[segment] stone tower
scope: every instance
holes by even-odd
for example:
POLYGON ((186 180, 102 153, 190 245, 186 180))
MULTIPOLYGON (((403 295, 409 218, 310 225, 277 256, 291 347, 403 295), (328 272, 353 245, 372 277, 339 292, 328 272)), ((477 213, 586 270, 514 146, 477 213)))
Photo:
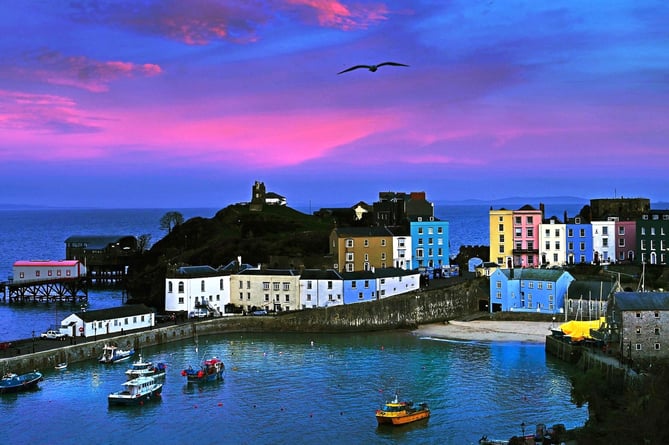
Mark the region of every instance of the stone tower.
POLYGON ((252 190, 252 197, 249 209, 251 211, 255 211, 259 212, 263 210, 266 198, 266 190, 265 186, 263 182, 255 181, 252 190))

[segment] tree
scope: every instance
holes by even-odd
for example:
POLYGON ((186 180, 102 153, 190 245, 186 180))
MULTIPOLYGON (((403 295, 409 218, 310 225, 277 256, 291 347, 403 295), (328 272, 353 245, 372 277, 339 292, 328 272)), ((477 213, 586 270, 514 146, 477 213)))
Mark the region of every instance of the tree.
POLYGON ((138 237, 138 251, 141 253, 145 252, 149 247, 151 239, 151 234, 143 234, 138 237))
POLYGON ((160 222, 160 229, 165 230, 169 233, 177 226, 183 223, 184 221, 183 215, 179 212, 175 211, 171 211, 166 213, 161 217, 160 222))

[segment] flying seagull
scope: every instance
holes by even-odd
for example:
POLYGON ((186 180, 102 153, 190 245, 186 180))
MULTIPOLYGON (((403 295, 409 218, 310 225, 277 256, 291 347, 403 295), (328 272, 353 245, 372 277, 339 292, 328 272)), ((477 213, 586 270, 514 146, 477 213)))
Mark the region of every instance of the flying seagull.
POLYGON ((379 67, 387 65, 390 66, 401 66, 408 67, 409 65, 393 62, 384 62, 377 65, 357 65, 344 70, 338 73, 339 74, 345 73, 353 70, 361 68, 365 68, 372 72, 376 72, 379 67))

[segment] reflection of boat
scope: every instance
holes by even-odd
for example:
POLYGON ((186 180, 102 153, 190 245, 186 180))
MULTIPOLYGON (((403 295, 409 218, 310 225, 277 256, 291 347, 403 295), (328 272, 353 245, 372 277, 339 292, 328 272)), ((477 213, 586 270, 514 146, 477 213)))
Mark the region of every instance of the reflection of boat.
POLYGON ((127 376, 128 380, 143 376, 147 376, 155 378, 160 378, 165 377, 166 371, 166 365, 161 362, 154 364, 150 361, 144 361, 140 352, 138 358, 125 373, 127 376))
POLYGON ((397 394, 393 400, 385 403, 384 406, 376 411, 376 417, 378 424, 385 424, 400 425, 409 423, 420 420, 429 418, 430 414, 430 411, 426 403, 420 403, 416 408, 412 401, 399 401, 397 394))
POLYGON ((59 363, 53 368, 56 370, 63 370, 67 368, 68 364, 65 362, 61 362, 63 363, 59 363))
POLYGON ((123 383, 123 390, 109 394, 108 401, 110 405, 141 405, 146 401, 160 396, 162 389, 163 383, 157 382, 151 377, 139 377, 123 383))
POLYGON ((225 367, 222 361, 216 357, 211 357, 213 358, 204 361, 200 369, 197 370, 190 367, 181 371, 181 375, 187 378, 187 382, 200 382, 222 380, 225 367))
POLYGON ((6 373, 0 380, 0 393, 11 393, 23 391, 37 387, 38 382, 42 381, 43 377, 41 373, 36 371, 19 375, 12 373, 6 373))
POLYGON ((129 350, 122 349, 115 345, 104 345, 102 355, 99 360, 100 363, 113 363, 124 360, 129 359, 134 353, 134 349, 127 349, 129 350))

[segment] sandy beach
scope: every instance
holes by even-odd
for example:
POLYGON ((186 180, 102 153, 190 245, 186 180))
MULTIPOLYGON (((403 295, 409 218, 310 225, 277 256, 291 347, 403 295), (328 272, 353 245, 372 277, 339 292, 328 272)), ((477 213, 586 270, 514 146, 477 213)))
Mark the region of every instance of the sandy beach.
POLYGON ((413 331, 416 335, 430 337, 456 340, 485 341, 528 342, 539 343, 545 343, 546 336, 551 334, 551 322, 507 321, 476 320, 472 321, 461 321, 453 320, 448 322, 422 325, 413 331))

